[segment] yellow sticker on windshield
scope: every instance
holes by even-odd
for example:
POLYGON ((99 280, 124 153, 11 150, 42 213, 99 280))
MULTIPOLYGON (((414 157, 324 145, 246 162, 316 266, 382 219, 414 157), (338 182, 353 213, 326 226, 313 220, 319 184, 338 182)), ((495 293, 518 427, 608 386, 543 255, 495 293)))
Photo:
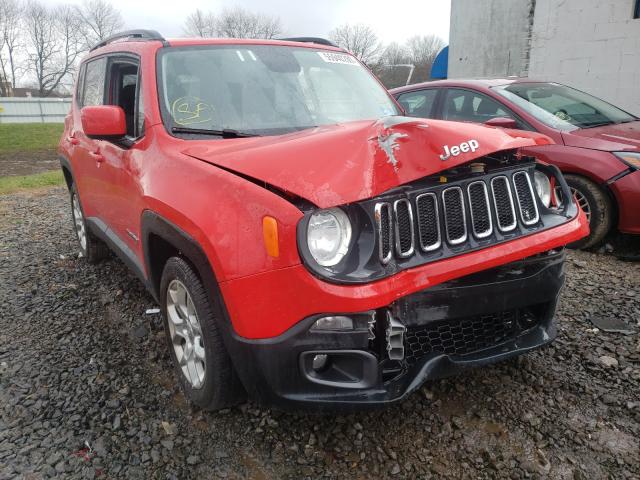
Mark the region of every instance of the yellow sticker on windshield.
POLYGON ((196 97, 182 97, 177 99, 172 103, 171 110, 171 114, 176 124, 185 126, 209 122, 213 119, 214 107, 211 105, 204 102, 200 99, 196 97))

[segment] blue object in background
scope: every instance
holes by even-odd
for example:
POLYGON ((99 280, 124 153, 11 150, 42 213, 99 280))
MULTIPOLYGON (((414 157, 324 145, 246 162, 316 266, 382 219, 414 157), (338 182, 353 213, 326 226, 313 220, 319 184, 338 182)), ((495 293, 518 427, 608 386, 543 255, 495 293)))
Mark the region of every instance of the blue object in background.
POLYGON ((431 72, 431 79, 446 79, 448 74, 448 45, 439 52, 434 61, 432 65, 431 72))

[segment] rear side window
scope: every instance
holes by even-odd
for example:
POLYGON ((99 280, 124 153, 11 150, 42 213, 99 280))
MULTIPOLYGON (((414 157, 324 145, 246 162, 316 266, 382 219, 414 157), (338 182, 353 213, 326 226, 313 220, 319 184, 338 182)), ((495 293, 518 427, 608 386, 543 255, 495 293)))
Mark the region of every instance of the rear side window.
POLYGON ((399 103, 402 105, 408 115, 413 117, 432 118, 434 111, 434 106, 438 91, 435 89, 427 89, 401 94, 398 98, 399 103))
POLYGON ((448 89, 444 103, 443 116, 443 120, 464 121, 483 123, 493 118, 502 117, 517 119, 504 107, 500 103, 485 95, 480 93, 467 90, 457 89, 448 89))
POLYGON ((100 58, 86 64, 85 70, 83 92, 81 103, 83 106, 87 106, 104 105, 106 63, 106 58, 100 58))

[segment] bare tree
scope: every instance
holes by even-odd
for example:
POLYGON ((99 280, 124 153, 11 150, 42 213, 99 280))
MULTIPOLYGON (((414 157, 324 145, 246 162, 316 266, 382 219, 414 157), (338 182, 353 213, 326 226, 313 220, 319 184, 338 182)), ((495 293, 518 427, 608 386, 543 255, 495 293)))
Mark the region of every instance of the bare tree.
POLYGON ((409 56, 407 47, 396 42, 392 42, 385 47, 378 59, 377 63, 372 66, 372 70, 380 79, 387 88, 392 88, 405 85, 412 79, 415 67, 409 56))
POLYGON ((376 62, 381 51, 382 47, 377 35, 372 28, 366 25, 360 24, 353 25, 349 24, 345 24, 333 30, 330 34, 330 39, 335 43, 350 52, 365 64, 371 65, 376 62))
POLYGON ((427 81, 430 77, 431 67, 435 58, 440 50, 444 47, 445 43, 440 37, 431 34, 422 36, 415 36, 408 39, 406 45, 410 61, 416 66, 416 73, 413 80, 415 82, 420 82, 427 81))
POLYGON ((379 63, 386 65, 392 65, 409 63, 411 60, 407 48, 397 42, 392 42, 385 46, 379 58, 379 63))
POLYGON ((221 37, 238 38, 257 38, 272 39, 282 34, 282 26, 279 18, 257 13, 250 12, 239 7, 236 8, 223 10, 215 23, 216 27, 216 34, 221 37))
POLYGON ((216 20, 214 16, 211 12, 204 12, 198 8, 185 19, 184 32, 186 36, 209 38, 217 36, 216 20))
POLYGON ((31 0, 26 6, 24 16, 28 61, 32 67, 41 96, 47 96, 61 87, 72 81, 80 54, 84 51, 84 39, 81 31, 82 21, 74 8, 66 4, 55 8, 48 8, 35 0, 31 0))
POLYGON ((18 71, 18 67, 17 52, 21 45, 21 28, 22 4, 17 0, 0 0, 0 72, 5 80, 9 82, 12 88, 16 88, 16 78, 18 71))
POLYGON ((124 28, 124 21, 121 12, 115 8, 105 0, 84 0, 83 5, 74 7, 78 16, 82 21, 82 32, 84 39, 86 49, 90 48, 97 43, 116 33, 124 28))

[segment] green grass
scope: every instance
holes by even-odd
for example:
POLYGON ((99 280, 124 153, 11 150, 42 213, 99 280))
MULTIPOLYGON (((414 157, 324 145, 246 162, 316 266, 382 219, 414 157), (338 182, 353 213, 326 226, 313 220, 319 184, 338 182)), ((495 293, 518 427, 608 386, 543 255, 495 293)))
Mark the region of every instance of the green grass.
POLYGON ((31 175, 21 176, 10 176, 0 177, 0 195, 10 194, 18 191, 48 186, 60 185, 64 184, 64 178, 61 170, 55 170, 31 175))
POLYGON ((20 123, 18 124, 0 124, 0 154, 9 153, 52 149, 56 148, 62 134, 64 126, 62 123, 20 123))

